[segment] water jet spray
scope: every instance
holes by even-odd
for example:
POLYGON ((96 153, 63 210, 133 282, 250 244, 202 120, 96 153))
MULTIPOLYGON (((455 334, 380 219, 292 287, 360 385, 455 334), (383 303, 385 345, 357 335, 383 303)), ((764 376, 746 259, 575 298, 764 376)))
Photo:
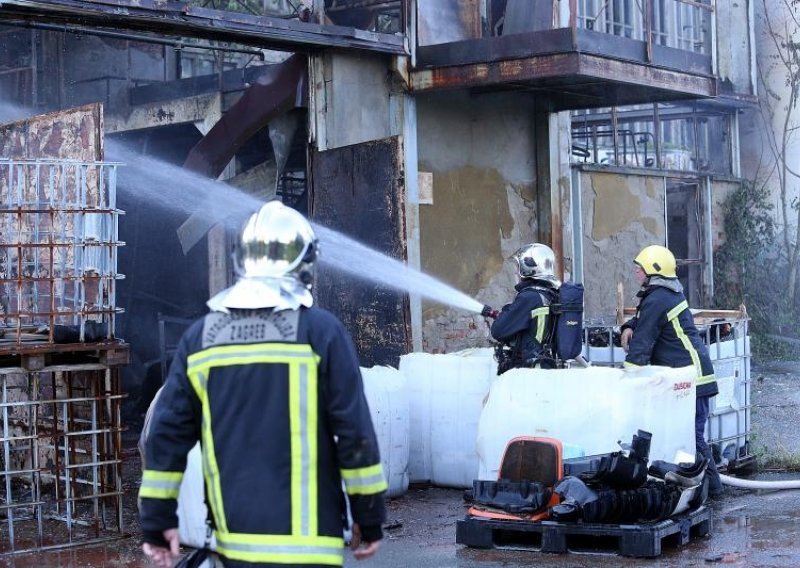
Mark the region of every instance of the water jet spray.
MULTIPOLYGON (((212 224, 223 223, 227 229, 238 230, 246 217, 263 205, 263 201, 225 183, 207 178, 184 169, 141 154, 116 141, 109 141, 106 145, 109 157, 126 165, 121 174, 129 179, 136 179, 135 183, 121 184, 121 191, 128 185, 134 186, 137 196, 142 195, 150 202, 177 213, 196 216, 212 224)), ((415 293, 441 304, 453 306, 475 314, 481 314, 485 307, 478 301, 447 284, 367 246, 339 232, 312 222, 315 231, 320 242, 320 255, 319 262, 357 277, 378 283, 389 288, 415 293)))

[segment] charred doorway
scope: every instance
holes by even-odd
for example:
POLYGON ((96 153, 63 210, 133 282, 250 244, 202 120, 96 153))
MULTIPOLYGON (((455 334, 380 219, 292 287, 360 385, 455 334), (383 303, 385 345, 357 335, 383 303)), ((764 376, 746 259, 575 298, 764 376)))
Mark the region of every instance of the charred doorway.
MULTIPOLYGON (((407 261, 407 245, 405 233, 405 190, 401 138, 392 137, 314 153, 312 165, 312 188, 310 198, 310 216, 315 222, 344 234, 374 249, 400 261, 407 261)), ((398 365, 400 355, 411 351, 411 332, 408 294, 372 283, 368 278, 358 278, 329 266, 320 266, 315 295, 320 305, 336 314, 352 335, 363 366, 398 365)))
POLYGON ((702 307, 705 302, 703 280, 707 262, 704 256, 703 229, 703 207, 699 180, 666 179, 666 214, 668 247, 674 254, 678 263, 677 275, 684 289, 687 300, 692 307, 702 307))

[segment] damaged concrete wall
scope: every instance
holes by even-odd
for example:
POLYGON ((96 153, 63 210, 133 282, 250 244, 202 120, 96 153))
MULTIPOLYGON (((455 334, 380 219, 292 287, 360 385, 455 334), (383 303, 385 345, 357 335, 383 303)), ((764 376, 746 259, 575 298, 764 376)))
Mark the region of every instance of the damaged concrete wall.
MULTIPOLYGON (((417 97, 419 161, 420 172, 432 172, 432 203, 420 205, 421 266, 423 271, 439 278, 480 301, 499 307, 513 299, 516 279, 510 263, 504 261, 522 244, 535 240, 537 231, 535 209, 536 164, 534 130, 534 98, 524 94, 497 94, 474 96, 464 93, 446 93, 417 97)), ((482 317, 437 304, 425 303, 423 307, 423 350, 430 352, 449 352, 486 343, 488 331, 482 317)))
POLYGON ((634 305, 634 295, 638 288, 633 275, 632 260, 643 247, 653 244, 664 244, 666 239, 665 216, 665 189, 663 177, 628 175, 614 173, 581 171, 580 175, 583 222, 583 265, 585 293, 585 314, 587 318, 614 315, 617 304, 617 283, 622 281, 624 288, 624 301, 627 306, 634 305))
POLYGON ((222 97, 220 93, 212 93, 161 101, 132 107, 127 114, 116 113, 106 117, 106 134, 128 131, 138 130, 191 122, 197 125, 198 129, 201 133, 207 133, 222 116, 222 97))
POLYGON ((390 109, 391 79, 388 57, 362 53, 327 52, 310 58, 311 92, 310 111, 312 131, 318 149, 322 151, 385 138, 393 134, 391 126, 390 109))
POLYGON ((556 254, 557 274, 565 281, 574 279, 573 268, 573 260, 576 253, 574 247, 573 220, 571 214, 572 188, 570 159, 572 138, 571 133, 571 112, 562 112, 553 114, 551 120, 551 127, 554 131, 551 137, 551 150, 550 155, 552 163, 551 181, 552 193, 551 197, 552 209, 556 212, 551 229, 552 235, 552 246, 556 254))
POLYGON ((125 113, 129 107, 128 90, 131 86, 167 80, 174 78, 174 54, 172 49, 165 49, 164 46, 131 42, 123 40, 95 37, 87 35, 65 34, 63 59, 64 65, 63 74, 66 79, 64 87, 65 101, 66 105, 76 105, 92 102, 101 102, 105 105, 107 113, 125 113))
POLYGON ((717 67, 722 91, 728 93, 753 94, 751 57, 756 46, 751 45, 752 4, 754 0, 741 0, 730 2, 717 2, 715 6, 716 10, 717 34, 717 67))

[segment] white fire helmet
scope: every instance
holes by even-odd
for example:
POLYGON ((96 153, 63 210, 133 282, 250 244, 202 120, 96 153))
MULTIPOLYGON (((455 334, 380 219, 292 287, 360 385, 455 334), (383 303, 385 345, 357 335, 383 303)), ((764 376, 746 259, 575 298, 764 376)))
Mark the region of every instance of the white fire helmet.
POLYGON ((522 279, 534 279, 549 282, 558 287, 562 283, 555 277, 555 256, 553 250, 549 247, 543 244, 535 243, 531 243, 520 248, 513 254, 512 258, 516 262, 518 274, 522 279))
POLYGON ((248 219, 241 232, 234 256, 234 267, 238 277, 234 285, 218 293, 206 303, 212 311, 228 312, 232 309, 254 309, 295 310, 302 306, 309 307, 313 305, 311 286, 313 278, 312 267, 318 253, 317 240, 309 222, 300 213, 274 200, 264 205, 248 219))
POLYGON ((248 219, 241 232, 234 256, 234 268, 240 278, 250 279, 294 277, 305 285, 310 285, 312 273, 311 268, 318 255, 318 243, 312 227, 303 215, 278 201, 271 201, 264 205, 248 219))

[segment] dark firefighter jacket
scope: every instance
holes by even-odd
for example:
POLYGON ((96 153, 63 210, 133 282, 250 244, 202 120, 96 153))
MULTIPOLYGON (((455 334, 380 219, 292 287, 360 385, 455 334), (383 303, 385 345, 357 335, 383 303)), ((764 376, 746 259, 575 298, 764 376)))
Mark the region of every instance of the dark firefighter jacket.
POLYGON ((640 291, 640 300, 635 317, 621 327, 634 329, 625 362, 626 366, 660 365, 674 368, 692 365, 697 369, 696 396, 700 397, 717 395, 718 390, 714 375, 714 370, 707 350, 694 324, 693 317, 678 281, 651 278, 651 283, 640 291))
POLYGON ((201 439, 206 495, 215 526, 218 552, 230 560, 271 565, 343 565, 343 533, 345 508, 342 481, 349 499, 353 520, 360 525, 365 542, 380 539, 385 513, 383 494, 387 488, 354 346, 339 320, 323 309, 302 307, 298 310, 212 312, 191 326, 181 339, 163 391, 156 405, 145 445, 145 467, 139 495, 142 527, 146 541, 158 545, 161 531, 177 526, 176 501, 186 464, 186 456, 197 440, 201 439))
POLYGON ((548 287, 541 285, 530 280, 523 280, 514 287, 518 292, 513 302, 504 306, 490 328, 493 339, 512 346, 512 356, 515 361, 522 362, 540 357, 543 352, 542 344, 549 339, 552 332, 550 318, 549 305, 555 298, 555 291, 548 287))

